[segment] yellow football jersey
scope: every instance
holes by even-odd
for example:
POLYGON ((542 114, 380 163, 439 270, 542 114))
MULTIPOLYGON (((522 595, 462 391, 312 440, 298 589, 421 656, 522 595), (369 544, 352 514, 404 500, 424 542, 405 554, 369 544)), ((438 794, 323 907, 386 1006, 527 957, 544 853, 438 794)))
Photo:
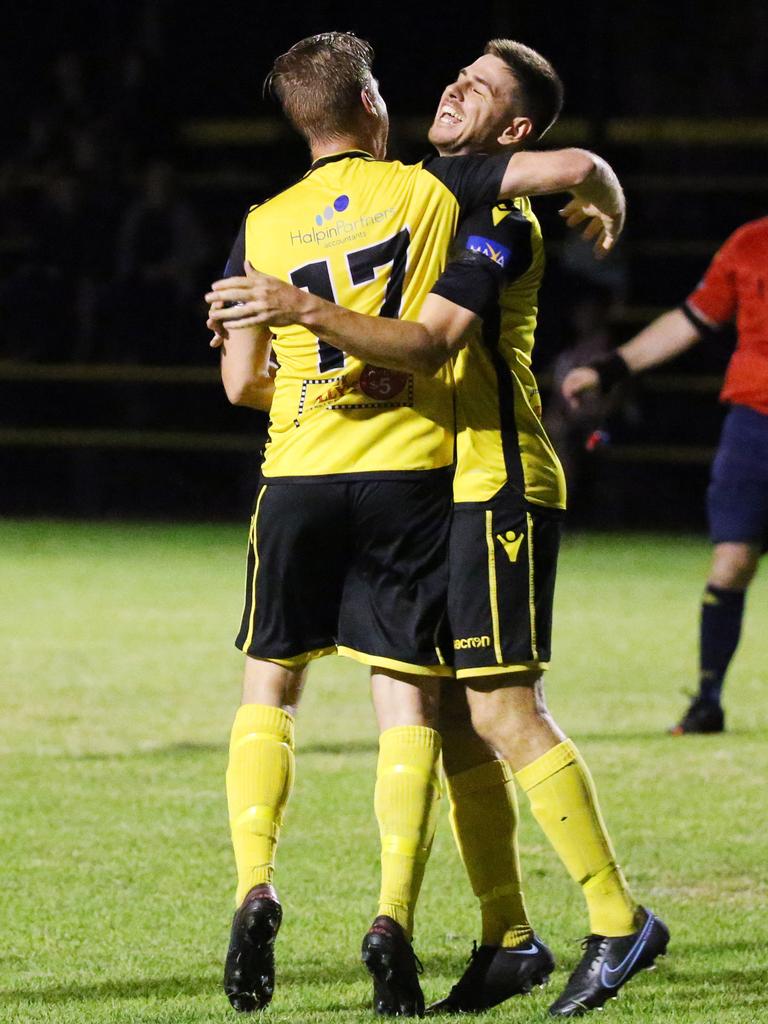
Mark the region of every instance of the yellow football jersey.
POLYGON ((456 386, 457 449, 454 494, 455 502, 484 502, 495 496, 507 483, 526 500, 545 507, 564 508, 566 500, 565 480, 561 465, 542 423, 541 401, 531 362, 538 308, 537 295, 544 268, 544 254, 540 227, 527 198, 499 203, 471 214, 462 226, 455 260, 432 290, 482 316, 471 328, 469 342, 453 361, 456 386))
MULTIPOLYGON (((449 247, 462 213, 496 199, 508 158, 430 158, 416 165, 376 160, 366 153, 346 152, 319 159, 298 183, 249 211, 228 265, 228 272, 241 273, 243 255, 258 269, 364 314, 415 319, 423 300, 444 267, 449 247)), ((273 327, 277 369, 269 435, 262 472, 270 478, 415 472, 450 466, 454 451, 454 417, 451 367, 446 367, 433 377, 397 372, 364 364, 314 337, 303 326, 273 327)))

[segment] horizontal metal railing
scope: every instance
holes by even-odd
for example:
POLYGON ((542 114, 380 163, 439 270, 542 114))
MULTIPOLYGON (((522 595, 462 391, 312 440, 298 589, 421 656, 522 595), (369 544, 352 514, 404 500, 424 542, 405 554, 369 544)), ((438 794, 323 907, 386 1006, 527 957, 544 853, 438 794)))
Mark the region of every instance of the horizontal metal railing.
MULTIPOLYGON (((11 425, 0 428, 0 448, 42 449, 136 450, 253 453, 260 440, 259 430, 247 434, 226 432, 88 427, 32 427, 11 425)), ((71 384, 189 385, 220 386, 219 370, 213 368, 127 365, 115 364, 41 364, 14 362, 0 362, 0 382, 17 382, 71 384)), ((613 462, 704 464, 711 460, 713 451, 710 447, 654 444, 632 445, 616 444, 600 448, 601 456, 613 462)), ((642 386, 647 392, 664 394, 685 392, 698 395, 716 395, 722 383, 720 376, 655 373, 643 378, 642 386)), ((541 375, 542 387, 549 386, 548 375, 541 375)))
POLYGON ((216 452, 254 452, 258 442, 258 435, 240 435, 187 431, 162 431, 141 429, 67 428, 8 428, 0 428, 0 448, 99 449, 216 452))

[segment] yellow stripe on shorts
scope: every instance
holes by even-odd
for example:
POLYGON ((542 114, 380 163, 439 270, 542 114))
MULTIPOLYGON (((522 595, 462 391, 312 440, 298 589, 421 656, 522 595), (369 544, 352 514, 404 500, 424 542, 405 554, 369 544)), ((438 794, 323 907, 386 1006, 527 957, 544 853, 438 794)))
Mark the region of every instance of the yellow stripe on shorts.
POLYGON ((495 656, 498 664, 503 662, 500 639, 499 619, 494 541, 492 519, 492 510, 488 509, 485 514, 486 524, 486 538, 488 553, 488 571, 489 593, 495 656))
POLYGON ((536 625, 535 592, 534 563, 533 520, 530 513, 526 513, 527 525, 528 556, 529 570, 529 607, 532 661, 538 660, 536 625))
POLYGON ((255 627, 256 597, 256 585, 258 568, 259 562, 256 531, 257 531, 257 519, 261 502, 267 486, 265 483, 259 493, 254 513, 252 517, 250 529, 251 543, 254 555, 254 564, 252 578, 251 607, 249 619, 249 626, 243 649, 247 651, 250 646, 252 640, 255 627))

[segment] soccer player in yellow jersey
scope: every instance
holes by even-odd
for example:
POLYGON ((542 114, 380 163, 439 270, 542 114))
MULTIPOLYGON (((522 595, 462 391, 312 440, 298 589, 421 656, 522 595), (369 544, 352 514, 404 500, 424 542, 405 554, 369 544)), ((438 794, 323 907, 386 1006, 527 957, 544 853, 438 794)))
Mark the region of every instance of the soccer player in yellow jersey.
MULTIPOLYGON (((540 229, 527 199, 477 210, 463 221, 456 256, 423 304, 418 323, 369 321, 250 270, 237 298, 245 303, 237 312, 244 322, 299 323, 335 347, 399 370, 437 371, 452 356, 457 388, 457 460, 450 548, 449 612, 457 677, 465 682, 464 692, 445 684, 440 729, 456 837, 482 911, 482 944, 460 982, 433 1009, 444 1013, 485 1009, 546 979, 554 966, 551 954, 533 932, 522 899, 516 840, 515 780, 528 795, 534 815, 587 900, 591 933, 582 959, 550 1011, 555 1016, 574 1016, 601 1005, 638 971, 665 951, 669 935, 661 920, 635 903, 619 867, 601 816, 588 767, 546 710, 541 677, 549 659, 552 600, 565 488, 560 465, 542 426, 538 389, 530 368, 543 259, 540 229)), ((552 66, 529 48, 508 40, 494 40, 443 94, 429 137, 442 155, 511 152, 544 133, 560 111, 561 87, 552 66)), ((601 255, 612 243, 598 218, 586 229, 601 255)), ((574 202, 563 212, 574 225, 595 211, 574 202)))
MULTIPOLYGON (((363 956, 373 976, 376 1009, 382 1013, 420 1014, 424 1006, 410 940, 414 907, 434 831, 440 740, 433 726, 439 677, 449 672, 440 650, 440 630, 447 578, 445 562, 454 428, 450 371, 392 373, 349 356, 303 329, 275 324, 274 346, 280 366, 275 379, 269 442, 251 528, 245 612, 238 644, 247 654, 242 704, 233 726, 227 782, 231 829, 238 871, 237 904, 225 971, 225 988, 235 1009, 254 1010, 270 1002, 274 981, 273 947, 282 912, 272 884, 275 846, 293 778, 293 714, 309 660, 337 650, 370 665, 381 738, 375 802, 382 838, 382 882, 378 916, 364 941, 363 956)), ((382 161, 387 129, 386 110, 370 71, 370 49, 354 36, 332 33, 302 41, 276 62, 271 79, 286 112, 310 143, 314 165, 299 183, 248 213, 235 251, 294 284, 387 317, 414 315, 441 269, 460 215, 503 194, 579 187, 586 198, 601 191, 606 169, 581 151, 498 158, 432 159, 412 167, 382 161)), ((222 352, 222 375, 231 400, 259 407, 272 386, 267 367, 270 331, 264 328, 234 331, 222 352)), ((220 302, 239 301, 226 284, 212 296, 220 302)), ((602 214, 609 229, 621 219, 621 209, 602 214)))
MULTIPOLYGON (((231 827, 238 872, 237 906, 225 971, 225 987, 235 1009, 252 1011, 269 1003, 274 985, 273 947, 282 912, 273 885, 274 852, 293 777, 293 712, 310 659, 337 650, 370 665, 381 734, 375 808, 382 836, 382 883, 378 917, 364 940, 363 955, 374 978, 375 1006, 380 1013, 419 1014, 424 1006, 410 941, 414 907, 434 829, 440 740, 433 726, 439 677, 448 672, 438 645, 446 582, 445 551, 449 514, 453 426, 451 372, 389 372, 327 344, 310 331, 276 323, 274 346, 280 366, 275 379, 269 445, 251 527, 246 604, 238 645, 247 653, 242 705, 233 726, 227 782, 231 827)), ((447 247, 462 214, 501 195, 578 187, 585 203, 605 190, 606 167, 582 151, 491 158, 433 159, 412 167, 382 161, 387 129, 386 110, 370 71, 371 50, 354 36, 332 33, 302 41, 276 62, 271 81, 287 114, 309 141, 314 163, 301 182, 248 213, 236 251, 298 287, 350 303, 363 313, 413 317, 444 264, 447 247)), ((231 400, 260 407, 272 386, 267 367, 270 330, 250 327, 234 331, 222 350, 222 375, 231 400)), ((620 208, 597 212, 608 232, 620 226, 620 208)), ((215 304, 240 301, 226 281, 214 294, 215 304)))

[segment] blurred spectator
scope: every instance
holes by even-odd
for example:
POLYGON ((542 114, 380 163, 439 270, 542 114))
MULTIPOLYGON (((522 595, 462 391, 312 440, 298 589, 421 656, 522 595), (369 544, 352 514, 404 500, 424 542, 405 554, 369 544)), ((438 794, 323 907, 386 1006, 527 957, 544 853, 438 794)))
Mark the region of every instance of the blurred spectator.
POLYGON ((604 395, 593 394, 579 409, 572 409, 560 394, 561 383, 572 368, 605 354, 613 345, 609 319, 613 298, 609 291, 585 282, 581 286, 570 308, 566 321, 570 345, 557 356, 552 366, 552 386, 544 417, 545 428, 560 457, 567 481, 570 507, 576 507, 583 474, 589 454, 587 445, 602 427, 609 410, 609 402, 604 395))
POLYGON ((130 49, 121 57, 110 85, 110 102, 107 120, 110 134, 117 148, 122 173, 135 172, 149 158, 158 139, 165 139, 169 130, 169 113, 165 104, 167 89, 160 85, 150 57, 139 49, 130 49))
POLYGON ((194 301, 202 292, 201 269, 206 253, 202 228, 190 205, 179 194, 171 165, 162 161, 154 161, 147 170, 140 193, 127 207, 118 231, 116 255, 117 291, 117 317, 111 325, 119 345, 119 359, 165 363, 195 359, 184 329, 185 317, 194 312, 194 301))
POLYGON ((82 53, 70 51, 60 55, 55 61, 53 67, 53 78, 51 95, 46 104, 48 116, 56 131, 65 136, 69 136, 93 123, 97 115, 97 99, 101 92, 93 88, 93 83, 88 83, 84 57, 82 53))
POLYGON ((95 121, 98 113, 95 99, 100 93, 91 83, 87 83, 84 56, 79 53, 69 51, 59 55, 53 63, 48 87, 41 95, 38 105, 32 112, 29 123, 26 145, 21 154, 21 162, 29 170, 44 171, 52 161, 69 161, 72 143, 78 132, 92 125, 95 121))
POLYGON ((559 284, 566 348, 561 350, 551 365, 552 387, 544 418, 545 427, 562 462, 568 486, 570 508, 578 507, 580 484, 589 459, 589 452, 602 441, 601 429, 613 403, 601 395, 593 395, 578 409, 572 408, 562 397, 559 387, 571 368, 603 355, 613 347, 612 320, 623 301, 626 288, 626 267, 619 253, 613 255, 611 261, 597 262, 592 259, 590 249, 581 238, 567 236, 563 242, 559 262, 560 280, 559 284))
POLYGON ((27 217, 30 229, 11 271, 0 286, 0 311, 4 343, 2 349, 4 357, 31 360, 54 361, 67 359, 77 345, 79 330, 78 316, 81 256, 87 232, 80 216, 77 181, 69 175, 48 179, 43 193, 27 217))

